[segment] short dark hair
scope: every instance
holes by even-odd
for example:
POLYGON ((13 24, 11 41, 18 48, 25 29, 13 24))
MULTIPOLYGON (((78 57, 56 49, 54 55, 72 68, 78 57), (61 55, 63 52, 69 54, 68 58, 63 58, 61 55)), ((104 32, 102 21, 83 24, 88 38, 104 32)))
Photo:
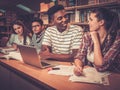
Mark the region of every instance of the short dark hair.
POLYGON ((50 20, 54 14, 60 10, 63 10, 64 8, 64 6, 62 5, 56 5, 52 6, 52 7, 48 9, 47 13, 49 17, 50 20))
POLYGON ((31 23, 35 22, 39 22, 42 27, 43 23, 43 20, 39 18, 33 18, 31 22, 31 23))

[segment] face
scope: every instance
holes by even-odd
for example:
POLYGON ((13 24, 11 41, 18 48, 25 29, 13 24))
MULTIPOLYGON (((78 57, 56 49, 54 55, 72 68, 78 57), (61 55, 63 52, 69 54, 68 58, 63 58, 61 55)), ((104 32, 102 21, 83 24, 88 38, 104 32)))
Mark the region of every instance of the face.
POLYGON ((89 17, 89 23, 90 31, 98 31, 99 30, 101 25, 100 20, 99 22, 96 16, 96 13, 91 13, 89 17))
POLYGON ((54 19, 54 23, 57 27, 57 29, 61 31, 65 31, 68 25, 69 20, 68 17, 67 12, 66 14, 65 10, 61 10, 57 12, 56 12, 53 17, 54 19))
POLYGON ((13 28, 16 34, 21 35, 22 35, 23 31, 23 27, 20 25, 15 24, 14 23, 13 28))
POLYGON ((33 22, 32 25, 32 29, 33 33, 37 34, 41 32, 42 31, 42 27, 40 23, 38 22, 33 22))

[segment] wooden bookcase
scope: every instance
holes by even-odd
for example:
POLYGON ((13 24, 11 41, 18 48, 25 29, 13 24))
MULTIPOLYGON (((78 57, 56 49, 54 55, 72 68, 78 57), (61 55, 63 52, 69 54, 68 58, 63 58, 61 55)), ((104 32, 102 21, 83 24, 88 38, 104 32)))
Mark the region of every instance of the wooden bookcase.
MULTIPOLYGON (((104 7, 109 8, 117 12, 118 12, 118 13, 120 17, 120 0, 56 0, 57 4, 62 4, 65 8, 66 10, 69 14, 70 23, 72 24, 76 24, 82 26, 85 30, 86 31, 89 29, 88 24, 87 25, 89 14, 91 9, 100 7, 104 7)), ((45 12, 39 12, 41 16, 40 18, 45 18, 45 14, 46 14, 45 12), (44 16, 43 14, 44 13, 44 16)), ((50 20, 45 20, 48 21, 50 20)), ((46 17, 47 19, 47 16, 46 17)))
POLYGON ((76 0, 76 4, 73 6, 65 7, 65 8, 68 12, 70 16, 69 15, 70 19, 70 23, 75 24, 82 26, 85 30, 86 31, 89 29, 88 24, 87 25, 89 14, 91 9, 100 7, 104 7, 112 9, 112 10, 117 12, 119 15, 120 18, 120 0, 76 0))
POLYGON ((7 11, 4 13, 0 12, 1 13, 0 20, 0 46, 5 46, 5 45, 7 41, 7 40, 11 34, 11 22, 16 19, 16 14, 12 11, 7 11))

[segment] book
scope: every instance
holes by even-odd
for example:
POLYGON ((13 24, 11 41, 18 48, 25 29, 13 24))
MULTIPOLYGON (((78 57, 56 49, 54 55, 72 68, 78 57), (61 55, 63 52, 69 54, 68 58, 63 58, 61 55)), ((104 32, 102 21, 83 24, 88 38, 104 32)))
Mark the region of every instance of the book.
POLYGON ((2 56, 0 56, 0 59, 3 60, 3 59, 6 60, 12 59, 22 61, 22 57, 19 51, 13 51, 9 52, 6 52, 8 53, 2 56))
POLYGON ((48 8, 48 4, 44 3, 40 3, 40 12, 46 12, 47 11, 49 7, 48 8))

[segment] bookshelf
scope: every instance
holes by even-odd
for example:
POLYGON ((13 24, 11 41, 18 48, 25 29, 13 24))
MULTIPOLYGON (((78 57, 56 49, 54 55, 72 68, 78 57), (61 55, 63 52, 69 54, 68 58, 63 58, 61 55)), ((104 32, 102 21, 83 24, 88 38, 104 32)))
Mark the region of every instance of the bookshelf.
POLYGON ((94 8, 103 7, 109 8, 117 12, 119 15, 120 17, 120 0, 76 0, 76 4, 75 4, 72 6, 65 7, 66 11, 71 14, 69 14, 70 16, 69 15, 70 21, 71 24, 76 24, 82 26, 85 30, 86 32, 89 28, 87 22, 88 22, 88 18, 90 13, 90 10, 94 8))
MULTIPOLYGON (((6 16, 2 15, 4 16, 0 16, 0 46, 4 46, 5 45, 3 41, 5 41, 5 37, 8 37, 9 33, 8 35, 8 26, 6 24, 6 16)), ((6 38, 6 40, 7 40, 7 39, 6 38)))
MULTIPOLYGON (((113 10, 118 12, 118 13, 120 17, 120 0, 55 0, 55 4, 57 1, 57 4, 62 4, 65 8, 65 9, 69 14, 70 23, 72 24, 76 24, 82 26, 85 30, 86 32, 88 28, 89 30, 88 23, 87 25, 89 14, 91 9, 100 7, 104 7, 109 8, 113 10)), ((39 18, 45 18, 45 16, 41 14, 41 17, 39 18)), ((48 21, 50 20, 45 20, 48 21)))
POLYGON ((2 13, 4 12, 0 12, 0 46, 5 46, 5 45, 4 41, 5 43, 9 37, 11 33, 11 22, 16 19, 16 14, 11 11, 5 11, 7 12, 2 13))

